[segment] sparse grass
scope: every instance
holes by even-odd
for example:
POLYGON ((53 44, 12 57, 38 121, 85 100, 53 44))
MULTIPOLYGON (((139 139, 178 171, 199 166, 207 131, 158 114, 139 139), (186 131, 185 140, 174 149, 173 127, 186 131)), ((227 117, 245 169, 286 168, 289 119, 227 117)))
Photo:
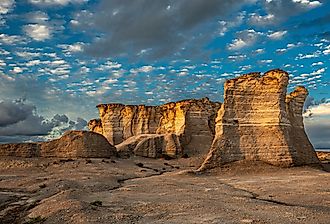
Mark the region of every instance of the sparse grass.
POLYGON ((97 200, 89 203, 92 205, 95 206, 102 206, 102 201, 98 200, 97 200))
POLYGON ((30 219, 23 224, 35 224, 42 223, 46 221, 46 217, 37 216, 37 217, 28 218, 30 219))

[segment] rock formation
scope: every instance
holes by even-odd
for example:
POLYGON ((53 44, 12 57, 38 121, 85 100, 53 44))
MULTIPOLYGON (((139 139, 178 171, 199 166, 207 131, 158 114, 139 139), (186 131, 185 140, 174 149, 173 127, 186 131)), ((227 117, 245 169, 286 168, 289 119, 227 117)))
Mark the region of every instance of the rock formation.
POLYGON ((304 87, 297 87, 295 91, 286 96, 289 75, 285 72, 280 70, 273 70, 265 73, 262 77, 259 73, 252 73, 233 79, 226 81, 224 88, 224 102, 218 112, 216 120, 216 134, 207 157, 200 169, 201 170, 240 160, 256 160, 263 161, 270 164, 287 167, 296 165, 315 164, 319 163, 314 150, 305 133, 303 124, 302 115, 303 104, 308 93, 304 87))
POLYGON ((0 144, 0 156, 10 156, 23 157, 27 158, 36 157, 40 156, 40 148, 38 143, 19 143, 15 144, 0 144))
POLYGON ((64 134, 61 138, 40 144, 40 157, 53 157, 76 158, 102 158, 114 156, 116 155, 116 151, 115 147, 110 144, 102 135, 96 133, 85 131, 69 131, 64 134))
POLYGON ((132 105, 112 104, 102 104, 97 106, 100 116, 100 120, 91 120, 89 123, 89 129, 105 136, 111 144, 115 145, 122 144, 116 148, 120 148, 122 152, 128 149, 127 147, 139 155, 158 157, 160 152, 173 156, 173 151, 178 155, 184 152, 191 155, 195 154, 199 154, 205 155, 212 142, 214 135, 215 116, 221 104, 212 102, 205 98, 198 100, 185 100, 173 103, 169 103, 159 106, 132 105), (142 138, 144 142, 136 142, 141 140, 142 138), (132 148, 133 145, 139 148, 132 148))
POLYGON ((130 156, 132 154, 139 156, 147 157, 152 158, 159 158, 165 155, 174 158, 178 155, 182 155, 183 151, 180 141, 179 137, 174 134, 143 134, 131 137, 120 144, 116 145, 119 155, 126 157, 130 156))
POLYGON ((115 156, 117 152, 116 151, 115 147, 110 144, 109 143, 104 136, 93 132, 81 131, 67 131, 61 138, 48 142, 32 143, 4 144, 0 145, 0 156, 6 156, 29 157, 50 157, 73 158, 88 158, 86 157, 95 158, 101 158, 115 156))

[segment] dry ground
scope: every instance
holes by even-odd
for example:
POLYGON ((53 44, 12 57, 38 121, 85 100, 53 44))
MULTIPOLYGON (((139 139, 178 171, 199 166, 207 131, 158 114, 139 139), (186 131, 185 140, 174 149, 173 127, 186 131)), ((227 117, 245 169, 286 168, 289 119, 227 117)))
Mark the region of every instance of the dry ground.
POLYGON ((207 173, 199 174, 186 171, 194 168, 189 165, 189 159, 172 160, 168 161, 160 159, 156 160, 136 157, 127 160, 115 159, 79 159, 73 160, 0 158, 0 223, 157 223, 297 223, 330 223, 330 173, 315 168, 305 167, 282 169, 259 163, 237 163, 213 170, 207 173))

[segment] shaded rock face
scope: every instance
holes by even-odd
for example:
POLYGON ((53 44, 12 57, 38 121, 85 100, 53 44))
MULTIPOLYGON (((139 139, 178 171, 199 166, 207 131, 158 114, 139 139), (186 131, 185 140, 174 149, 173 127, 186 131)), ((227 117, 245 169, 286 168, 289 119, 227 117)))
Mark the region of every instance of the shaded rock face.
POLYGON ((120 144, 116 145, 117 150, 120 155, 125 157, 134 154, 138 156, 153 158, 159 158, 165 156, 169 156, 174 158, 178 155, 182 154, 183 150, 181 146, 180 140, 178 136, 174 134, 141 134, 143 135, 133 136, 128 139, 120 144))
POLYGON ((207 157, 200 169, 204 169, 213 167, 239 160, 258 160, 271 164, 284 167, 298 165, 319 163, 314 150, 305 133, 304 128, 302 114, 303 105, 308 92, 304 87, 297 87, 295 91, 286 96, 289 75, 285 72, 280 70, 273 70, 266 73, 262 76, 258 73, 253 73, 229 80, 225 83, 224 90, 224 102, 218 112, 216 120, 216 134, 207 157))
POLYGON ((84 131, 70 131, 66 133, 59 139, 58 139, 40 144, 40 156, 45 157, 53 157, 76 158, 80 157, 83 158, 101 158, 114 156, 116 155, 116 151, 115 147, 110 144, 102 135, 96 133, 84 131))
MULTIPOLYGON (((175 150, 178 153, 186 152, 190 154, 206 154, 208 149, 212 142, 214 134, 215 118, 217 112, 221 104, 212 102, 205 98, 198 100, 187 100, 166 104, 159 106, 130 105, 114 104, 102 104, 97 106, 99 110, 100 118, 101 123, 97 120, 91 120, 89 123, 89 129, 105 136, 112 145, 117 145, 134 136, 138 136, 142 135, 144 142, 140 148, 141 150, 134 150, 136 153, 145 155, 145 154, 154 156, 154 153, 149 153, 151 145, 162 145, 160 151, 165 152, 171 151, 162 148, 165 142, 170 143, 166 139, 172 134, 176 135, 175 142, 179 142, 180 147, 175 150), (153 134, 155 135, 147 139, 143 138, 144 134, 153 134), (148 146, 143 154, 142 146, 148 146)), ((140 137, 135 138, 140 140, 140 137)))
POLYGON ((15 144, 0 144, 0 156, 13 156, 30 158, 31 157, 38 157, 40 154, 40 148, 38 143, 19 143, 15 144))
POLYGON ((93 132, 81 131, 67 131, 61 138, 48 142, 32 143, 4 144, 0 145, 0 156, 6 156, 29 157, 50 157, 73 158, 82 158, 86 157, 95 158, 105 158, 113 156, 117 154, 115 147, 110 144, 102 135, 93 132))

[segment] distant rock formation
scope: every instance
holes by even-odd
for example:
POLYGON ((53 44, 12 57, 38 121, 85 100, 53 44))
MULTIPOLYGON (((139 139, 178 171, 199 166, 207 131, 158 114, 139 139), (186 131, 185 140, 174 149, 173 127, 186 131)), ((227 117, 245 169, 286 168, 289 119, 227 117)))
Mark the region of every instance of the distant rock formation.
POLYGON ((180 155, 184 152, 193 155, 205 155, 212 142, 214 136, 215 118, 217 112, 220 107, 221 103, 211 102, 207 97, 199 100, 185 100, 173 103, 169 103, 159 106, 132 105, 112 104, 101 104, 97 106, 100 116, 100 120, 91 120, 89 123, 90 130, 104 135, 111 144, 115 145, 122 152, 127 151, 128 148, 137 155, 139 155, 156 158, 164 154, 173 156, 180 155))
POLYGON ((303 105, 308 92, 304 87, 298 87, 290 94, 286 95, 289 76, 287 73, 281 70, 274 70, 266 72, 262 77, 259 73, 252 73, 245 75, 226 81, 224 88, 224 102, 218 112, 216 120, 215 137, 207 157, 200 169, 201 170, 240 160, 256 160, 261 161, 278 166, 288 167, 297 165, 314 164, 318 164, 319 161, 314 150, 305 133, 304 128, 302 115, 303 105))
POLYGON ((0 145, 0 156, 6 156, 29 157, 49 157, 72 158, 105 158, 115 156, 117 153, 115 147, 110 144, 109 143, 104 136, 93 132, 83 131, 67 131, 61 138, 53 140, 54 141, 35 143, 4 144, 0 145))

